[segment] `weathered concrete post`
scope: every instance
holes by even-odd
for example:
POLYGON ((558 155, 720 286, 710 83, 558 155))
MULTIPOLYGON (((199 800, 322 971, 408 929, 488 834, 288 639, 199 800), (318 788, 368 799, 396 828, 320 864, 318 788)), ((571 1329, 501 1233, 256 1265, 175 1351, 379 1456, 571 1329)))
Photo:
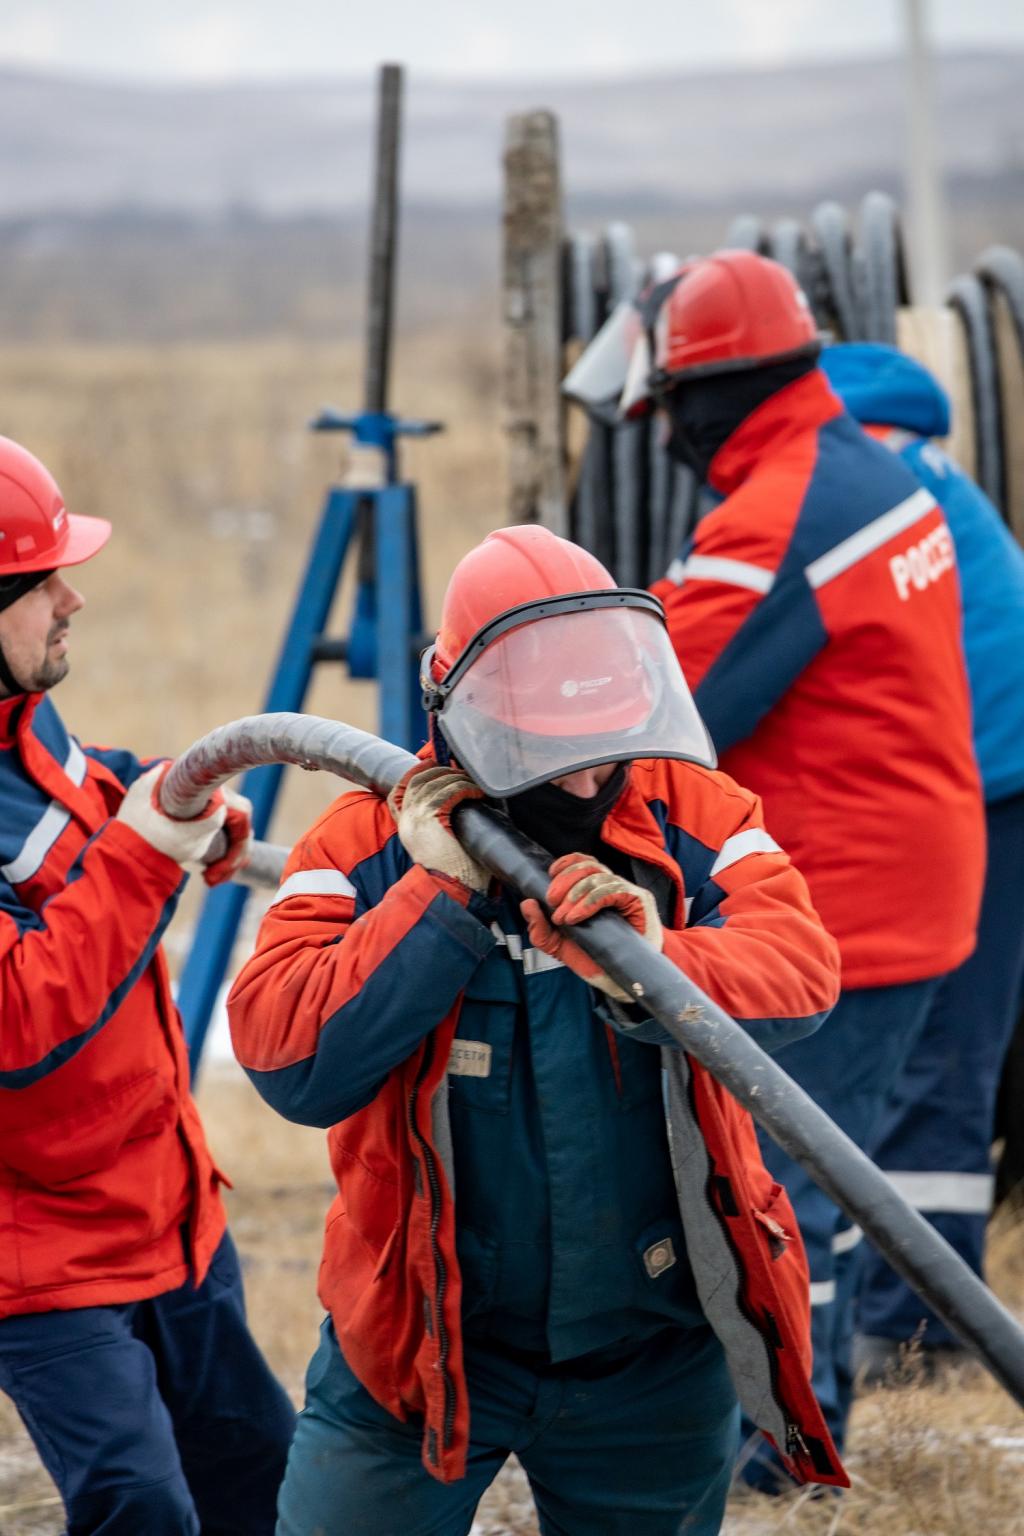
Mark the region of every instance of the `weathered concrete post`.
POLYGON ((508 119, 504 156, 505 186, 503 233, 504 396, 509 468, 508 521, 537 521, 561 535, 567 534, 565 415, 559 388, 563 374, 562 267, 562 207, 557 120, 550 111, 534 111, 508 119))

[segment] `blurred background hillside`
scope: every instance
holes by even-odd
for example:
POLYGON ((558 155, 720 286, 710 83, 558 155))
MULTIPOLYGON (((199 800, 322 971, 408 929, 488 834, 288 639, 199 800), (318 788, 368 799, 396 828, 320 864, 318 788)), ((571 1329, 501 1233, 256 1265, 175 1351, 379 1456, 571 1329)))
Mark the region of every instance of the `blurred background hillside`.
MULTIPOLYGON (((58 52, 51 68, 4 56, 0 41, 0 430, 24 441, 52 465, 74 507, 113 517, 115 542, 81 577, 92 607, 74 626, 74 668, 61 703, 80 733, 173 752, 214 723, 258 705, 325 488, 344 462, 343 440, 310 436, 305 423, 324 402, 352 408, 360 399, 375 75, 240 74, 209 80, 202 56, 142 79, 114 47, 76 74, 58 52)), ((853 206, 868 188, 885 188, 905 204, 906 68, 898 52, 828 56, 787 62, 781 33, 771 61, 614 74, 583 70, 481 79, 454 54, 449 78, 410 68, 406 88, 397 331, 392 397, 396 410, 445 420, 443 437, 404 450, 406 470, 420 483, 427 599, 434 613, 448 570, 469 543, 504 517, 504 449, 501 417, 500 218, 502 138, 508 114, 544 104, 559 113, 568 227, 594 229, 626 217, 643 249, 711 250, 738 211, 802 217, 825 196, 853 206)), ((951 272, 993 240, 1024 245, 1024 24, 1004 47, 947 48, 935 56, 937 147, 948 205, 951 272)), ((310 707, 372 725, 376 714, 371 690, 324 668, 310 707)), ((279 830, 294 836, 318 790, 305 782, 279 830)), ((776 10, 792 26, 809 8, 791 1, 776 10)))
MULTIPOLYGON (((374 78, 213 85, 103 81, 0 68, 0 336, 8 340, 168 341, 286 334, 310 339, 356 337, 361 329, 374 78)), ((906 78, 899 58, 871 58, 756 69, 680 71, 588 81, 424 79, 410 73, 406 101, 401 319, 406 330, 466 321, 497 324, 501 136, 507 115, 543 104, 558 113, 562 131, 567 220, 573 228, 628 218, 645 248, 700 252, 714 247, 737 210, 803 216, 825 196, 853 205, 871 187, 903 195, 906 78)), ((960 271, 992 239, 1024 245, 1024 49, 940 54, 935 71, 938 143, 950 215, 952 271, 960 271)))

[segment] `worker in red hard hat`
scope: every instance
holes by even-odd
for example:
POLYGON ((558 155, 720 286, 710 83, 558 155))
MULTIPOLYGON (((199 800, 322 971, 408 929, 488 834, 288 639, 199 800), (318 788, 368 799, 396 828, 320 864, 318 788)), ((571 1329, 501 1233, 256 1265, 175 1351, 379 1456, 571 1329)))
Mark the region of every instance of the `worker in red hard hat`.
POLYGON ((58 574, 58 569, 82 564, 98 552, 110 537, 110 523, 103 519, 69 514, 53 477, 33 455, 9 439, 0 439, 0 613, 6 612, 30 592, 49 585, 53 590, 53 601, 38 601, 32 606, 36 624, 25 623, 25 605, 3 623, 0 635, 0 685, 7 696, 51 688, 67 674, 68 620, 82 605, 82 597, 58 574), (13 655, 5 654, 4 642, 13 655))
POLYGON ((160 944, 191 865, 203 859, 220 830, 227 848, 206 873, 211 883, 229 876, 246 851, 250 827, 248 802, 227 792, 191 821, 175 821, 161 811, 155 792, 166 765, 148 766, 128 751, 82 746, 67 731, 49 695, 69 670, 70 623, 85 601, 65 574, 100 551, 112 532, 108 521, 68 512, 54 479, 33 453, 0 437, 0 997, 0 1388, 12 1398, 64 1502, 69 1530, 84 1536, 190 1536, 200 1529, 270 1536, 294 1415, 246 1327, 238 1262, 225 1222, 220 1185, 188 1087, 188 1057, 160 944))
POLYGON ((402 1536, 466 1536, 481 1495, 514 1450, 531 1480, 543 1529, 575 1536, 710 1536, 719 1530, 737 1446, 738 1391, 801 1480, 846 1481, 807 1384, 807 1273, 792 1213, 763 1168, 748 1114, 644 1016, 573 941, 573 926, 598 910, 615 910, 771 1047, 817 1028, 835 997, 836 957, 795 869, 763 827, 756 799, 720 774, 651 594, 619 588, 593 556, 537 526, 498 529, 459 563, 449 584, 436 643, 422 659, 431 741, 387 802, 363 793, 343 795, 299 843, 228 1004, 236 1053, 264 1097, 288 1118, 326 1127, 339 1194, 328 1218, 319 1292, 327 1313, 279 1503, 282 1536, 391 1535, 400 1508, 402 1536), (545 907, 496 884, 452 834, 452 814, 463 801, 486 798, 500 804, 553 857, 545 907))
MULTIPOLYGON (((861 1147, 871 1151, 891 1091, 924 1025, 940 983, 974 948, 985 855, 983 804, 973 750, 955 554, 943 511, 906 465, 861 431, 816 365, 819 341, 806 299, 786 269, 749 251, 725 251, 688 264, 643 303, 633 327, 633 355, 620 369, 623 414, 656 407, 663 413, 669 451, 696 471, 718 498, 654 590, 664 602, 672 642, 725 770, 762 797, 767 826, 806 876, 816 907, 841 946, 844 995, 821 1035, 785 1046, 779 1061, 861 1147)), ((850 1404, 849 1335, 860 1236, 804 1171, 766 1138, 765 1161, 794 1200, 810 1258, 816 1391, 839 1444, 850 1404)), ((776 1462, 748 1461, 747 1478, 763 1487, 775 1482, 776 1462)))
POLYGON ((424 701, 436 729, 433 742, 472 771, 476 783, 495 799, 518 795, 569 771, 641 757, 673 757, 714 766, 714 753, 671 648, 660 603, 646 592, 619 590, 604 567, 588 552, 539 528, 498 530, 466 557, 450 587, 437 640, 423 658, 424 701))

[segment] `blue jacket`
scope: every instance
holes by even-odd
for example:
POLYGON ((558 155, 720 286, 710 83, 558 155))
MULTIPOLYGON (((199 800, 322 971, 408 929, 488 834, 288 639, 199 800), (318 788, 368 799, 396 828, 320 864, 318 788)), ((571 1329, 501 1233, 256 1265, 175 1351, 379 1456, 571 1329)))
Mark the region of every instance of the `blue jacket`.
POLYGON ((986 496, 930 438, 947 436, 950 426, 950 404, 944 390, 920 363, 890 347, 868 342, 827 347, 820 363, 852 415, 861 423, 900 429, 900 435, 889 434, 889 442, 942 506, 954 541, 961 580, 964 646, 971 694, 975 748, 987 802, 995 802, 1024 790, 1024 554, 986 496))

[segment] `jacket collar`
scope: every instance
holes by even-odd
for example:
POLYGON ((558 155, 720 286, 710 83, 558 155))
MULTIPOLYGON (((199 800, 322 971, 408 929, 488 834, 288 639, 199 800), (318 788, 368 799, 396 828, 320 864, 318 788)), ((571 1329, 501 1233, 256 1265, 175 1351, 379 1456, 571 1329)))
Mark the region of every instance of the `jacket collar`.
MULTIPOLYGON (((629 857, 659 869, 667 876, 674 894, 675 921, 680 922, 684 907, 685 890, 678 866, 665 848, 663 834, 642 790, 637 786, 635 773, 629 771, 622 793, 611 808, 602 826, 600 834, 602 841, 629 857)), ((428 742, 417 751, 417 757, 428 762, 436 761, 432 747, 428 742)), ((498 908, 496 903, 488 916, 497 918, 498 908)))
POLYGON ((751 475, 765 455, 776 452, 787 441, 820 427, 844 411, 842 403, 832 390, 823 372, 817 368, 773 394, 745 418, 716 453, 710 465, 708 480, 713 489, 724 495, 730 495, 751 475))
POLYGON ((665 848, 662 830, 650 808, 644 794, 637 784, 635 774, 631 772, 623 791, 611 809, 602 827, 601 837, 604 842, 629 857, 658 869, 667 877, 674 895, 674 922, 681 924, 685 894, 679 868, 665 848))
POLYGON ((23 731, 34 710, 40 695, 22 693, 0 699, 0 750, 8 749, 16 745, 19 734, 23 731))
POLYGON ((31 782, 70 811, 80 825, 90 834, 98 830, 108 815, 99 798, 91 795, 85 785, 68 776, 66 756, 72 743, 51 702, 46 702, 39 721, 46 723, 46 734, 54 744, 47 745, 34 721, 40 705, 48 700, 45 693, 35 692, 0 701, 0 749, 16 748, 20 766, 31 782))

